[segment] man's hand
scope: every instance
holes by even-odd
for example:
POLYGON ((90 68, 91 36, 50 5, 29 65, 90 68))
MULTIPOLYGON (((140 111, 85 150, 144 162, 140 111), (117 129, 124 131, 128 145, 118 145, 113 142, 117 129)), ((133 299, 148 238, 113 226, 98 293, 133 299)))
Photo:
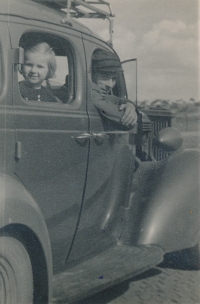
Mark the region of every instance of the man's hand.
POLYGON ((134 125, 137 121, 137 113, 136 113, 134 105, 129 102, 125 103, 127 104, 123 104, 119 106, 119 110, 122 111, 124 111, 124 113, 121 119, 121 123, 128 127, 128 126, 131 127, 129 126, 134 126, 134 125))

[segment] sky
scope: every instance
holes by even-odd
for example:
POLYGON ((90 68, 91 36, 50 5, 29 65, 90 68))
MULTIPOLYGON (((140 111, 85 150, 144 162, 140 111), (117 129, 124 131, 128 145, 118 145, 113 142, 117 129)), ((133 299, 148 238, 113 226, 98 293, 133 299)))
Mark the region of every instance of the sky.
MULTIPOLYGON (((114 20, 113 46, 122 61, 132 58, 137 58, 137 97, 139 101, 146 100, 165 99, 173 101, 181 99, 188 101, 192 98, 198 101, 200 100, 199 91, 199 31, 199 14, 200 0, 107 0, 111 5, 112 10, 115 15, 114 20)), ((136 80, 136 60, 131 63, 124 65, 124 70, 127 75, 126 79, 129 95, 134 99, 136 80)), ((108 41, 108 21, 86 20, 83 22, 102 38, 108 41)))

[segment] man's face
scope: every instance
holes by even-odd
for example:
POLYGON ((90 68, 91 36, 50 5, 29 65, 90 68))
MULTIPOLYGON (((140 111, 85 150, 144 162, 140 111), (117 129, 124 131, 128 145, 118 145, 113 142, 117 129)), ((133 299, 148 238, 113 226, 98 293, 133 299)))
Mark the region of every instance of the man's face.
POLYGON ((115 86, 117 77, 117 73, 115 72, 96 72, 93 77, 93 78, 99 89, 102 95, 104 96, 110 93, 113 87, 115 86))

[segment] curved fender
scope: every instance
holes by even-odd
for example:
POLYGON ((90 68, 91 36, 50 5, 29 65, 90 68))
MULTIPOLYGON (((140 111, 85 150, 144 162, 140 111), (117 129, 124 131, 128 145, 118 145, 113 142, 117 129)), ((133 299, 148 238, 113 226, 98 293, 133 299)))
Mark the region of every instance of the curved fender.
POLYGON ((20 224, 24 225, 34 232, 38 238, 43 248, 43 249, 47 264, 49 278, 51 283, 52 275, 52 263, 51 250, 49 238, 47 228, 42 214, 37 204, 32 197, 28 192, 24 186, 16 179, 6 174, 0 173, 0 229, 10 224, 20 224))
POLYGON ((152 184, 153 186, 145 203, 142 216, 140 218, 138 244, 158 244, 167 252, 179 250, 193 246, 198 242, 199 226, 199 201, 200 197, 199 192, 199 174, 200 154, 198 150, 189 150, 189 149, 175 155, 174 155, 167 159, 156 178, 156 183, 152 184))

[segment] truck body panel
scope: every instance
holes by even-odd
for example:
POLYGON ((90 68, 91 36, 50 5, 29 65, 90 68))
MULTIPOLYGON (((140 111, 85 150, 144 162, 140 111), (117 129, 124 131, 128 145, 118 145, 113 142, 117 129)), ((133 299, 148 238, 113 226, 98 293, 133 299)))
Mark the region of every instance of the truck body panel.
MULTIPOLYGON (((1 26, 0 39, 0 238, 6 236, 14 237, 23 244, 30 258, 34 279, 34 303, 38 303, 39 293, 43 290, 41 299, 50 299, 53 290, 53 301, 74 301, 101 290, 157 265, 161 262, 165 253, 192 247, 199 242, 199 151, 194 149, 186 150, 179 149, 182 140, 179 133, 171 127, 171 119, 175 115, 168 110, 140 112, 137 107, 138 121, 134 128, 125 128, 119 120, 115 121, 104 112, 98 110, 93 101, 92 92, 93 87, 92 62, 93 55, 96 50, 105 50, 115 55, 120 66, 120 59, 110 44, 103 41, 84 26, 73 19, 66 18, 66 11, 59 12, 62 1, 43 1, 39 3, 29 0, 9 1, 3 0, 0 9, 0 22, 1 26), (46 79, 41 85, 55 97, 55 102, 41 102, 39 93, 36 101, 21 95, 20 87, 24 80, 24 53, 30 45, 42 42, 48 43, 55 55, 57 68, 54 78, 46 79), (164 135, 168 139, 160 144, 162 138, 160 130, 165 128, 164 135)), ((126 100, 127 92, 123 69, 118 74, 112 94, 120 99, 126 100)), ((120 112, 117 103, 115 111, 120 112)), ((75 5, 79 5, 80 0, 75 5)))

